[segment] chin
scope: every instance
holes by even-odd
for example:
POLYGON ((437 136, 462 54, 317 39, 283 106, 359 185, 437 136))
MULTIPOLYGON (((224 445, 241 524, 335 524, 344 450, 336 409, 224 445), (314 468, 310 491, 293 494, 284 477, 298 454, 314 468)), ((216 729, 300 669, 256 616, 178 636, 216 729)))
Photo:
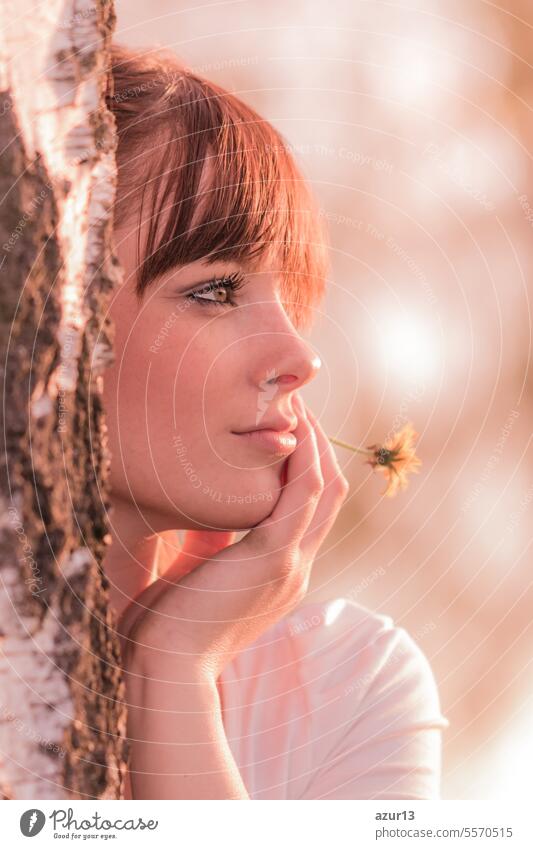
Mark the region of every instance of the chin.
POLYGON ((251 528, 269 516, 277 503, 280 493, 280 487, 276 489, 263 492, 251 492, 233 496, 225 496, 221 501, 213 503, 209 512, 211 516, 210 525, 229 530, 242 530, 251 528))
POLYGON ((215 476, 208 482, 205 472, 193 479, 188 484, 172 491, 172 481, 166 481, 166 496, 160 491, 152 498, 143 498, 140 493, 137 502, 143 513, 149 514, 155 530, 163 523, 165 527, 198 530, 244 530, 252 528, 270 515, 278 501, 282 490, 280 470, 272 468, 268 470, 232 473, 215 476))
MULTIPOLYGON (((224 493, 216 490, 209 494, 205 492, 200 499, 196 498, 189 506, 187 526, 207 530, 232 530, 236 531, 249 529, 261 522, 270 515, 280 497, 281 488, 277 479, 276 485, 269 488, 261 489, 257 488, 248 490, 242 489, 240 494, 224 493)), ((186 527, 182 523, 179 527, 186 527)))

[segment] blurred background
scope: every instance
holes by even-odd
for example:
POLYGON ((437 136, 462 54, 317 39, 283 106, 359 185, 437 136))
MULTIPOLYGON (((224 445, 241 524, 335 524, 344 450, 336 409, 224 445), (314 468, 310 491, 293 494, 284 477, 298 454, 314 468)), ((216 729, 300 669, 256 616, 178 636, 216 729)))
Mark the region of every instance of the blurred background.
POLYGON ((312 184, 328 226, 334 265, 328 295, 309 339, 322 358, 321 375, 302 393, 328 433, 360 446, 378 442, 410 420, 418 434, 417 453, 424 463, 405 491, 390 499, 382 497, 385 483, 359 456, 339 447, 335 449, 351 485, 350 495, 315 564, 309 602, 343 595, 392 618, 415 638, 432 664, 450 729, 444 732, 442 799, 530 799, 533 748, 532 585, 533 464, 530 294, 533 253, 533 196, 531 146, 533 123, 533 4, 526 0, 499 3, 463 1, 297 0, 270 3, 248 0, 203 4, 170 0, 116 0, 116 39, 131 45, 171 47, 189 66, 241 96, 280 129, 312 184))

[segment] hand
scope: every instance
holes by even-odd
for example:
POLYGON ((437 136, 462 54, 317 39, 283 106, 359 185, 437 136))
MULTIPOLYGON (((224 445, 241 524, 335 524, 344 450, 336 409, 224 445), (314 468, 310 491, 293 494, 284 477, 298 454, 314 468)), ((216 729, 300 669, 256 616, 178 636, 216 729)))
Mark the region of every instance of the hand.
MULTIPOLYGON (((129 642, 131 656, 140 661, 142 668, 172 675, 185 669, 216 679, 233 657, 296 606, 306 595, 313 561, 321 544, 331 528, 348 491, 348 484, 341 472, 331 444, 313 414, 307 411, 300 397, 296 395, 298 422, 295 434, 299 443, 287 462, 287 478, 277 502, 269 516, 251 529, 241 541, 227 545, 177 581, 169 580, 172 568, 135 600, 146 605, 129 629, 122 629, 123 639, 129 642), (146 602, 150 590, 150 605, 146 602)), ((121 626, 128 626, 125 616, 121 626)))
POLYGON ((117 629, 121 642, 123 657, 127 657, 129 650, 128 636, 137 620, 152 604, 161 591, 165 584, 171 581, 177 583, 179 579, 203 562, 222 549, 230 545, 234 540, 236 535, 235 531, 227 531, 195 530, 190 529, 185 531, 182 548, 172 562, 159 579, 153 582, 130 602, 119 618, 117 629))

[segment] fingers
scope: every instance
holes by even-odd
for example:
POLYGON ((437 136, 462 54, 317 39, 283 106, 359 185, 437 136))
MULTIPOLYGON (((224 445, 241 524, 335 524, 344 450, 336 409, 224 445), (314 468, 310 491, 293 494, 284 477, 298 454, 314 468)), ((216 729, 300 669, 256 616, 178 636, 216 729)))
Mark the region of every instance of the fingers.
POLYGON ((169 567, 153 582, 140 593, 138 597, 131 602, 122 616, 120 625, 122 633, 127 633, 138 618, 144 614, 169 585, 178 581, 183 577, 193 571, 197 566, 234 542, 236 534, 232 531, 219 531, 187 530, 184 535, 183 545, 179 553, 169 567))
POLYGON ((246 544, 260 546, 262 555, 273 553, 292 545, 298 545, 310 522, 322 494, 323 480, 315 431, 307 417, 305 407, 299 396, 295 396, 295 409, 298 415, 298 426, 294 432, 297 439, 297 447, 287 460, 286 469, 286 482, 276 505, 268 517, 249 532, 246 538, 246 544), (264 550, 267 543, 269 550, 264 550))
POLYGON ((170 567, 161 577, 169 581, 178 580, 203 562, 234 543, 236 534, 234 531, 216 531, 194 530, 189 529, 185 531, 182 547, 178 556, 170 567))
POLYGON ((187 530, 185 533, 181 554, 197 561, 208 559, 214 554, 233 543, 236 535, 235 531, 219 531, 187 530))
POLYGON ((316 510, 301 541, 301 548, 306 556, 313 558, 335 521, 341 506, 349 490, 349 485, 341 470, 330 441, 313 413, 308 408, 307 413, 315 432, 324 482, 323 492, 316 510))

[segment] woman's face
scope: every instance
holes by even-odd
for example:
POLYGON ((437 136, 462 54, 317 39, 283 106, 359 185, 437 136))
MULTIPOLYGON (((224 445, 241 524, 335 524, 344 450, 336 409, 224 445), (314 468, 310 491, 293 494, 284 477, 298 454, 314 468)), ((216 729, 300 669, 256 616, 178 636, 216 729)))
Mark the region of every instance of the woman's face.
POLYGON ((140 305, 134 291, 136 231, 132 229, 115 231, 116 250, 124 271, 124 285, 114 296, 110 311, 115 327, 115 363, 104 373, 104 398, 112 457, 111 474, 112 498, 134 503, 155 532, 172 528, 243 529, 252 527, 270 514, 280 494, 282 469, 292 447, 282 454, 243 432, 268 427, 292 431, 297 424, 292 402, 296 391, 315 376, 321 364, 318 356, 295 330, 279 298, 279 275, 268 261, 250 273, 232 261, 209 264, 199 261, 167 273, 149 286, 140 305), (212 278, 241 273, 243 286, 234 293, 221 287, 197 295, 197 301, 186 296, 202 288, 212 278))

